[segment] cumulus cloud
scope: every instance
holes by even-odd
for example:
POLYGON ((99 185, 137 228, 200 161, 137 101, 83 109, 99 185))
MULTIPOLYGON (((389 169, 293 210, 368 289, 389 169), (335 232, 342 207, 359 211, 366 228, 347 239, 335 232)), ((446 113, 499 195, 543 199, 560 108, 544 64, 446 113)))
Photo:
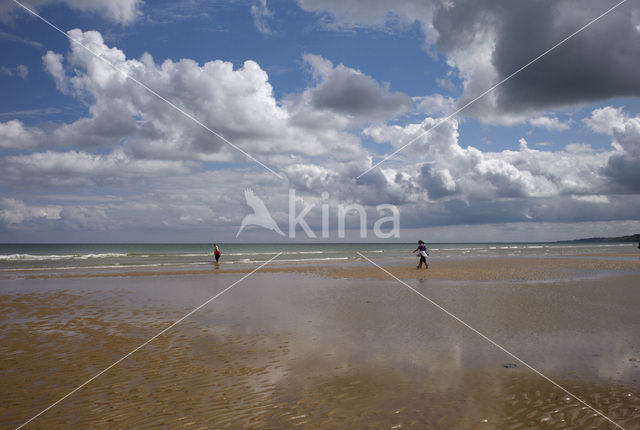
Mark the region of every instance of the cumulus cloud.
MULTIPOLYGON (((313 151, 309 142, 294 142, 295 136, 287 129, 288 113, 277 104, 266 72, 254 61, 247 60, 241 68, 235 70, 231 63, 215 60, 201 65, 190 59, 170 60, 157 64, 150 54, 143 54, 140 59, 128 59, 120 49, 106 46, 99 32, 75 30, 68 32, 71 36, 105 58, 120 70, 155 90, 181 110, 193 116, 250 153, 265 153, 313 151)), ((65 56, 49 51, 43 58, 44 67, 54 79, 59 90, 81 99, 88 99, 91 103, 89 111, 91 116, 60 127, 55 133, 59 141, 86 147, 119 145, 124 138, 135 156, 144 157, 209 159, 216 153, 224 152, 238 158, 243 157, 225 143, 137 84, 77 44, 72 44, 70 53, 65 56)))
MULTIPOLYGON (((300 197, 319 206, 321 191, 330 191, 330 203, 361 203, 371 210, 380 203, 393 203, 401 207, 403 228, 472 223, 623 220, 640 210, 640 200, 634 195, 619 196, 614 193, 633 193, 639 183, 638 118, 627 115, 621 107, 594 110, 584 123, 590 130, 611 136, 612 148, 602 151, 577 142, 555 152, 532 149, 524 138, 511 150, 489 152, 459 143, 459 122, 451 119, 421 138, 383 166, 357 179, 353 179, 372 164, 372 154, 363 146, 359 132, 382 147, 396 149, 438 123, 438 118, 455 109, 456 100, 440 93, 412 99, 361 71, 310 53, 302 58, 310 77, 308 88, 277 100, 267 74, 258 63, 248 60, 240 68, 221 60, 199 63, 190 59, 157 61, 149 54, 129 59, 120 48, 107 45, 99 32, 74 30, 69 33, 105 58, 252 154, 270 162, 286 177, 281 182, 267 172, 225 163, 247 162, 243 156, 74 43, 66 53, 46 52, 41 61, 60 91, 86 103, 89 114, 73 122, 30 126, 16 119, 0 123, 0 147, 7 149, 0 159, 0 185, 21 187, 35 192, 53 191, 44 204, 5 199, 0 207, 1 221, 9 226, 54 222, 62 228, 107 229, 149 226, 172 228, 236 227, 246 211, 242 190, 250 186, 265 200, 278 224, 287 225, 288 187, 296 188, 300 197), (429 116, 420 122, 400 124, 385 122, 412 108, 429 116), (207 162, 221 162, 216 171, 208 171, 207 162), (64 193, 74 194, 80 202, 72 202, 64 193)), ((503 36, 486 34, 487 22, 474 23, 478 32, 459 36, 480 50, 472 57, 462 41, 450 40, 446 58, 459 74, 466 95, 483 85, 482 72, 487 81, 500 77, 500 70, 490 61, 497 48, 491 44, 503 36)), ((425 7, 398 1, 395 16, 378 14, 390 4, 382 0, 370 4, 371 14, 358 18, 362 5, 350 10, 351 2, 304 2, 307 7, 332 4, 343 18, 388 28, 389 19, 403 24, 416 21, 407 12, 413 7, 423 11, 417 18, 432 35, 432 43, 443 43, 430 19, 440 6, 425 7)), ((550 113, 535 113, 533 108, 524 115, 510 117, 509 121, 527 121, 531 126, 561 131, 568 125, 550 113)), ((314 230, 319 232, 320 216, 317 210, 307 219, 314 230)), ((498 112, 502 95, 492 95, 493 112, 498 112)), ((490 8, 486 20, 495 19, 490 8)))
MULTIPOLYGON (((131 24, 141 14, 140 10, 144 4, 144 0, 31 0, 28 5, 31 8, 35 8, 37 11, 51 4, 64 4, 69 8, 83 12, 98 14, 107 18, 112 21, 123 24, 131 24)), ((20 13, 26 13, 22 7, 9 0, 0 1, 0 20, 5 22, 15 18, 20 13)))
POLYGON ((628 117, 623 111, 623 107, 615 108, 610 106, 593 110, 591 115, 582 121, 592 130, 597 133, 612 135, 615 130, 624 128, 628 117))
POLYGON ((50 205, 28 204, 21 200, 10 198, 1 198, 0 203, 0 224, 4 224, 9 230, 28 231, 37 231, 42 228, 62 231, 93 230, 104 230, 118 226, 118 222, 111 221, 107 213, 107 208, 94 205, 50 205))
MULTIPOLYGON (((373 2, 360 2, 356 0, 299 0, 301 7, 307 10, 328 13, 340 26, 386 28, 396 22, 407 24, 418 23, 425 35, 425 47, 430 54, 436 50, 445 55, 448 64, 461 80, 463 85, 463 94, 458 102, 460 107, 518 69, 606 10, 607 6, 596 0, 584 1, 578 9, 571 1, 511 2, 500 2, 469 0, 454 2, 433 1, 415 2, 408 0, 380 0, 373 2)), ((466 109, 465 114, 473 115, 485 122, 506 125, 521 123, 551 108, 564 108, 572 104, 605 100, 619 96, 636 96, 640 94, 640 81, 635 77, 640 66, 640 57, 632 54, 640 43, 637 14, 628 13, 633 4, 627 3, 611 13, 507 82, 466 109)))
POLYGON ((299 164, 298 163, 288 166, 284 169, 291 184, 295 189, 307 191, 316 190, 325 190, 331 188, 330 185, 334 184, 338 178, 338 173, 334 170, 330 169, 326 167, 313 164, 299 164))
POLYGON ((131 80, 123 72, 157 92, 184 112, 192 116, 248 153, 276 166, 280 163, 288 164, 291 156, 329 156, 337 159, 357 156, 365 163, 368 155, 361 149, 359 138, 347 130, 354 122, 383 118, 393 115, 411 104, 410 98, 402 93, 392 93, 368 76, 342 65, 334 67, 329 61, 317 56, 305 56, 312 73, 319 78, 301 94, 291 95, 280 102, 276 100, 267 74, 255 61, 247 60, 240 69, 221 59, 200 64, 190 59, 166 60, 158 64, 148 52, 137 59, 127 59, 125 53, 118 48, 106 46, 100 32, 75 29, 68 33, 115 66, 116 70, 77 44, 72 44, 68 55, 50 52, 43 56, 43 63, 59 90, 89 103, 89 116, 68 124, 61 124, 50 136, 50 143, 93 150, 100 148, 112 149, 124 145, 132 157, 141 158, 234 162, 247 160, 245 156, 131 80))
POLYGON ((640 116, 631 117, 623 111, 623 108, 606 107, 593 111, 590 117, 584 119, 585 124, 595 132, 609 135, 612 139, 611 145, 617 150, 609 158, 607 164, 602 171, 618 186, 618 190, 627 193, 636 193, 640 191, 640 116))
POLYGON ((432 162, 423 164, 421 171, 421 183, 426 189, 430 198, 437 199, 456 194, 457 190, 457 184, 448 168, 441 168, 434 162, 432 162))
POLYGON ((34 127, 26 127, 20 120, 11 120, 6 122, 0 122, 0 148, 11 148, 28 149, 37 147, 43 140, 45 136, 44 132, 38 128, 34 127))
MULTIPOLYGON (((527 141, 520 138, 520 147, 518 151, 484 152, 472 146, 463 149, 458 143, 458 122, 450 120, 420 138, 406 148, 405 161, 420 159, 424 160, 412 174, 415 180, 426 192, 429 200, 458 200, 468 202, 490 202, 503 199, 539 199, 554 198, 564 195, 575 195, 582 196, 599 194, 610 190, 609 182, 602 170, 608 159, 614 152, 597 152, 587 145, 576 145, 559 152, 541 151, 529 148, 527 141)), ((422 123, 403 126, 378 126, 367 128, 364 132, 377 142, 388 142, 397 147, 419 135, 438 121, 433 118, 427 118, 422 123)))
POLYGON ((28 221, 36 219, 55 220, 60 219, 63 208, 60 206, 48 206, 26 205, 23 201, 11 198, 0 198, 0 221, 7 225, 12 226, 18 225, 28 221))
POLYGON ((530 119, 529 118, 528 122, 531 126, 546 129, 550 131, 563 131, 569 129, 570 125, 566 123, 562 122, 556 117, 542 116, 530 119))
POLYGON ((109 227, 113 228, 115 223, 116 227, 118 223, 110 220, 105 208, 73 205, 71 206, 64 207, 60 214, 60 225, 66 230, 76 230, 80 229, 85 230, 105 230, 109 227))
MULTIPOLYGON (((279 103, 275 99, 266 73, 256 63, 247 61, 242 69, 234 69, 230 63, 215 61, 200 65, 190 60, 156 62, 148 53, 137 59, 128 59, 120 49, 106 46, 99 33, 73 30, 73 35, 152 88, 162 88, 170 99, 240 143, 265 155, 279 166, 292 186, 306 192, 322 189, 336 190, 335 198, 351 198, 369 206, 388 201, 402 205, 441 204, 445 211, 452 202, 489 202, 493 199, 551 199, 563 195, 588 196, 606 193, 608 177, 603 169, 610 154, 594 152, 590 147, 573 146, 560 153, 531 150, 523 140, 519 151, 483 152, 473 147, 462 148, 458 142, 458 122, 451 120, 419 139, 408 148, 403 167, 387 166, 354 182, 353 178, 371 163, 371 157, 363 148, 358 137, 348 131, 354 124, 388 118, 416 103, 424 111, 446 111, 453 107, 453 99, 437 95, 412 100, 402 93, 393 93, 362 72, 309 53, 303 59, 313 79, 311 86, 299 94, 291 94, 279 103)), ((27 180, 31 176, 72 184, 84 183, 103 183, 109 177, 131 178, 137 174, 148 177, 193 174, 198 168, 197 160, 210 160, 229 149, 223 145, 213 146, 209 136, 174 112, 81 48, 73 46, 67 55, 47 53, 42 60, 61 91, 92 101, 89 117, 58 127, 54 133, 58 140, 82 149, 5 157, 4 167, 12 180, 27 180), (104 154, 91 154, 96 147, 111 148, 104 154)), ((421 124, 389 125, 377 122, 364 129, 364 134, 376 141, 398 147, 435 124, 438 118, 428 117, 421 124)), ((539 117, 532 120, 532 125, 563 128, 558 118, 539 117)), ((30 131, 19 124, 11 124, 20 132, 30 131)), ((492 204, 484 203, 487 214, 492 204)))
POLYGON ((437 93, 429 96, 417 97, 413 99, 417 103, 416 110, 427 115, 432 116, 438 115, 445 116, 455 110, 455 100, 451 97, 447 97, 437 93))
MULTIPOLYGON (((58 90, 87 103, 88 115, 69 123, 28 126, 17 120, 0 123, 0 146, 20 150, 28 153, 9 153, 0 158, 3 185, 50 189, 87 187, 98 190, 114 187, 130 190, 142 201, 146 201, 165 217, 156 216, 148 222, 168 226, 193 226, 209 222, 221 212, 208 210, 234 193, 228 187, 271 184, 275 177, 264 171, 260 177, 251 177, 245 169, 222 168, 217 175, 196 178, 205 168, 204 162, 247 162, 246 158, 142 88, 77 44, 72 44, 68 53, 47 52, 42 59, 45 70, 52 76, 58 90), (185 189, 189 189, 189 201, 193 202, 195 194, 202 194, 200 204, 177 203, 185 189), (227 182, 226 193, 211 193, 212 182, 217 190, 227 182), (153 193, 154 199, 141 199, 145 192, 153 193), (181 184, 173 191, 166 191, 176 184, 181 184), (172 198, 158 198, 166 193, 172 198)), ((349 131, 355 116, 337 109, 316 107, 312 100, 319 86, 329 81, 336 68, 329 62, 325 74, 300 94, 294 94, 280 102, 276 100, 266 72, 256 63, 249 60, 240 68, 220 60, 199 64, 189 59, 157 62, 147 53, 136 59, 127 58, 122 50, 106 45, 99 32, 70 30, 70 35, 104 57, 117 68, 126 72, 253 155, 261 155, 285 175, 285 183, 310 193, 318 187, 337 188, 353 181, 353 177, 369 165, 370 159, 358 136, 349 131)), ((92 207, 72 205, 63 220, 77 219, 79 224, 86 226, 95 221, 95 229, 106 228, 103 215, 117 213, 133 219, 141 216, 128 205, 92 207)), ((244 202, 233 205, 228 202, 223 209, 230 211, 224 222, 237 221, 244 202)), ((370 77, 366 77, 367 82, 373 82, 382 105, 390 95, 370 77)), ((360 72, 340 66, 351 75, 364 76, 360 72)), ((358 116, 357 121, 376 114, 366 111, 358 116)), ((343 196, 351 190, 344 187, 343 196)))
POLYGON ((410 123, 406 125, 374 125, 363 130, 364 134, 369 136, 375 141, 379 143, 391 143, 396 150, 405 146, 406 142, 414 140, 417 136, 425 134, 406 147, 401 154, 405 153, 414 160, 416 156, 421 156, 425 157, 431 152, 442 154, 442 156, 453 155, 452 149, 457 148, 458 134, 458 120, 452 119, 444 122, 434 129, 430 129, 436 125, 440 120, 438 118, 427 117, 420 123, 410 123), (424 134, 429 129, 432 131, 424 134))
POLYGON ((335 66, 328 60, 319 56, 311 54, 305 54, 303 58, 310 69, 311 73, 319 82, 317 86, 309 90, 310 101, 315 109, 325 109, 367 120, 386 119, 406 110, 412 105, 412 99, 407 95, 400 92, 390 92, 387 84, 380 86, 371 76, 364 74, 357 70, 347 67, 342 64, 335 66))
POLYGON ((64 94, 68 94, 69 90, 67 84, 67 79, 63 64, 63 55, 50 51, 48 51, 42 58, 44 68, 54 79, 57 89, 64 94))

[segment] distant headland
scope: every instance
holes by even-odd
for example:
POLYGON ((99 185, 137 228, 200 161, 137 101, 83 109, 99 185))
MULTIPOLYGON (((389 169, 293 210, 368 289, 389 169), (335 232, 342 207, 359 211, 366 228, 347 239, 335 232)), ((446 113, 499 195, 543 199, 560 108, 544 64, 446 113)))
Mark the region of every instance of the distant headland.
POLYGON ((611 243, 634 242, 640 242, 640 234, 636 234, 632 235, 617 237, 598 237, 578 239, 574 240, 558 241, 555 243, 611 243))

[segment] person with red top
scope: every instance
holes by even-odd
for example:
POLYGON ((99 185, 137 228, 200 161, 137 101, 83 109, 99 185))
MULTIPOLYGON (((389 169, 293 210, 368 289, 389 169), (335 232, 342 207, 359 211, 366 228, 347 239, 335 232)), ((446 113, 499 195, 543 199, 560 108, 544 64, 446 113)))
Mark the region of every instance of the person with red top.
POLYGON ((214 255, 216 262, 217 263, 218 263, 221 255, 221 253, 217 244, 215 243, 213 244, 214 248, 214 255))

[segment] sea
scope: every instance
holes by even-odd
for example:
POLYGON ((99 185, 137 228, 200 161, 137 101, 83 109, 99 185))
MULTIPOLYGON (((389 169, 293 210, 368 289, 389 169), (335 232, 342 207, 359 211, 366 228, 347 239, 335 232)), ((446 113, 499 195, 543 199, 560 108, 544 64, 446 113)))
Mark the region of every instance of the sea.
MULTIPOLYGON (((54 270, 136 267, 205 266, 214 263, 212 244, 0 244, 0 271, 33 270, 49 269, 54 270)), ((262 263, 281 253, 274 262, 293 264, 363 261, 361 254, 372 260, 387 263, 393 260, 413 262, 418 257, 411 252, 417 247, 416 243, 374 243, 248 244, 219 244, 222 254, 220 264, 235 265, 262 263)), ((633 246, 629 243, 435 243, 427 245, 431 258, 457 258, 479 256, 541 256, 574 255, 597 252, 610 253, 633 246)))

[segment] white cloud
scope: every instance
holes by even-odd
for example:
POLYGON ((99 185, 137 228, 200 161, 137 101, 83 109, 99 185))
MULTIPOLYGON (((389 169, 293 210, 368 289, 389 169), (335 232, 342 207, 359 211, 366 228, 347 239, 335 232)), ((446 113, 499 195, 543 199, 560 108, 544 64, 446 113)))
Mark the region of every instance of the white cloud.
POLYGON ((601 109, 596 109, 592 112, 591 116, 584 119, 584 123, 595 132, 608 135, 612 137, 612 146, 617 149, 624 152, 632 158, 640 158, 640 115, 631 118, 622 108, 614 108, 609 106, 601 109))
MULTIPOLYGON (((411 99, 403 93, 392 92, 369 76, 342 65, 336 66, 319 56, 308 55, 303 58, 317 81, 302 93, 288 96, 280 103, 276 100, 266 72, 255 61, 247 60, 241 68, 234 69, 232 63, 216 60, 201 65, 190 59, 166 60, 159 64, 148 54, 143 54, 140 59, 128 59, 120 49, 106 45, 99 32, 74 29, 69 34, 131 76, 156 91, 176 105, 250 154, 270 164, 287 163, 291 154, 315 157, 323 154, 338 159, 358 157, 364 165, 367 159, 358 137, 347 131, 354 123, 391 116, 411 106, 411 99), (356 90, 355 97, 344 97, 356 90)), ((246 157, 172 108, 78 45, 72 43, 70 53, 65 56, 49 51, 43 58, 44 67, 53 77, 59 90, 82 100, 90 100, 89 116, 59 127, 50 136, 55 142, 85 149, 125 147, 134 158, 148 159, 223 161, 247 161, 246 157)))
POLYGON ((3 177, 0 182, 9 183, 33 183, 55 185, 67 184, 88 185, 99 183, 105 180, 112 181, 124 181, 134 178, 140 178, 148 176, 171 175, 182 175, 192 172, 198 165, 194 163, 179 161, 153 160, 139 160, 133 159, 121 150, 116 150, 108 154, 93 154, 82 151, 73 150, 66 152, 38 152, 27 155, 6 156, 0 160, 0 165, 4 173, 3 177))
POLYGON ((37 232, 43 228, 48 229, 72 231, 82 230, 86 231, 97 230, 105 230, 109 227, 117 227, 119 223, 109 219, 106 207, 92 205, 88 206, 76 205, 34 205, 28 204, 21 200, 10 198, 0 198, 0 222, 12 230, 29 231, 37 232))
POLYGON ((326 167, 310 164, 293 164, 284 169, 290 182, 296 189, 308 191, 315 190, 322 190, 331 189, 330 185, 335 184, 336 180, 339 176, 337 172, 326 167))
POLYGON ((254 21, 254 24, 258 32, 267 35, 271 35, 272 31, 268 23, 269 19, 273 18, 273 12, 269 9, 267 4, 267 0, 256 0, 256 3, 250 6, 250 11, 254 21))
MULTIPOLYGON (((530 149, 526 141, 521 138, 519 151, 483 152, 471 146, 463 149, 458 142, 458 122, 449 120, 408 146, 403 152, 402 160, 410 165, 419 166, 418 170, 408 167, 402 170, 413 171, 414 180, 426 190, 430 199, 454 199, 491 201, 504 198, 552 198, 566 194, 589 195, 608 190, 607 179, 602 172, 611 153, 595 153, 589 145, 570 145, 566 151, 555 152, 530 149), (425 161, 413 164, 417 158, 425 161)), ((406 126, 376 126, 365 129, 365 133, 378 142, 389 142, 394 146, 399 147, 435 124, 438 120, 428 117, 422 124, 410 124, 406 126)))
POLYGON ((455 110, 455 100, 451 97, 447 97, 440 94, 434 94, 429 96, 419 97, 413 99, 417 103, 416 110, 430 116, 438 115, 445 116, 455 110))
MULTIPOLYGON (((144 90, 76 44, 72 44, 70 52, 64 55, 48 51, 43 58, 45 69, 53 76, 58 90, 89 103, 89 115, 67 124, 28 127, 16 120, 0 124, 3 146, 41 151, 18 155, 6 155, 0 159, 0 169, 5 173, 0 180, 5 185, 52 189, 80 187, 101 192, 104 187, 116 187, 138 196, 150 193, 155 197, 141 199, 154 215, 144 223, 171 226, 194 226, 210 222, 214 215, 205 208, 217 206, 240 185, 271 184, 275 178, 265 171, 258 179, 245 171, 222 167, 214 174, 198 178, 198 174, 204 167, 200 161, 247 162, 246 158, 144 90), (190 202, 177 203, 188 188, 190 202), (196 194, 201 194, 200 203, 193 203, 196 194), (227 193, 212 193, 212 187, 227 193)), ((315 108, 312 99, 319 87, 331 81, 337 70, 374 83, 372 87, 382 104, 395 97, 371 78, 345 66, 336 67, 320 57, 314 57, 317 64, 328 63, 326 73, 300 94, 292 95, 281 102, 276 101, 266 73, 257 63, 248 60, 241 69, 220 60, 201 64, 189 59, 157 63, 148 53, 137 59, 128 59, 119 48, 106 46, 99 32, 72 30, 70 34, 114 64, 225 136, 248 152, 263 157, 284 173, 288 183, 309 191, 317 187, 338 188, 353 181, 353 177, 369 165, 370 157, 362 147, 358 136, 347 130, 354 122, 354 115, 327 108, 315 108)), ((104 222, 104 214, 120 214, 121 228, 141 219, 140 213, 124 205, 79 205, 75 201, 64 220, 78 219, 78 225, 99 230, 113 225, 104 222)), ((226 220, 235 220, 242 212, 242 202, 227 202, 224 206, 226 220)), ((346 185, 340 192, 346 196, 352 189, 346 185)), ((365 198, 374 199, 376 195, 364 193, 365 198)))
POLYGON ((105 208, 96 207, 74 206, 68 206, 64 208, 60 214, 61 224, 67 230, 105 230, 110 227, 113 228, 119 224, 112 219, 110 220, 105 208))
POLYGON ((540 116, 541 117, 532 118, 528 120, 529 124, 535 127, 542 128, 546 129, 550 131, 563 131, 569 129, 570 125, 562 122, 556 117, 540 116))
POLYGON ((623 107, 615 108, 610 106, 593 110, 591 116, 584 119, 583 122, 592 130, 597 133, 612 135, 614 129, 623 129, 628 116, 623 111, 623 107))
POLYGON ((578 143, 570 143, 565 146, 565 151, 569 153, 588 153, 593 151, 593 149, 590 144, 578 143))
MULTIPOLYGON (((82 32, 76 29, 68 33, 120 68, 208 126, 251 154, 314 151, 307 143, 300 144, 295 133, 286 127, 290 115, 277 104, 267 75, 255 61, 246 61, 241 69, 234 69, 233 64, 217 60, 200 65, 189 58, 175 62, 169 59, 157 65, 151 55, 145 53, 139 60, 127 59, 122 51, 105 45, 100 33, 93 31, 82 32)), ((54 78, 59 89, 80 98, 90 98, 93 102, 89 109, 91 116, 63 126, 56 131, 57 140, 86 147, 119 145, 125 139, 134 156, 191 159, 208 159, 211 154, 223 151, 244 162, 244 157, 207 131, 100 60, 77 44, 73 43, 64 63, 62 55, 49 52, 43 59, 46 69, 54 78)))
POLYGON ((390 142, 394 148, 398 149, 404 146, 410 141, 415 140, 420 134, 422 136, 406 147, 399 155, 404 156, 405 153, 414 160, 416 155, 421 155, 426 156, 427 152, 437 154, 443 154, 441 156, 452 155, 452 149, 457 148, 458 132, 458 123, 456 119, 450 119, 433 128, 437 124, 441 121, 439 118, 426 117, 421 123, 410 123, 404 126, 396 125, 377 125, 369 127, 364 130, 364 134, 369 136, 375 141, 379 143, 390 142), (427 134, 425 131, 431 129, 427 134))
MULTIPOLYGON (((141 13, 141 9, 144 3, 144 0, 31 0, 27 6, 37 11, 49 5, 61 3, 72 9, 84 12, 98 14, 118 23, 125 24, 132 24, 141 13)), ((26 13, 23 8, 10 1, 2 1, 0 5, 0 21, 8 21, 13 19, 20 13, 26 13)))
POLYGON ((0 221, 10 226, 18 225, 35 219, 56 220, 60 219, 62 210, 62 206, 48 206, 26 205, 23 201, 11 198, 0 198, 0 221))
POLYGON ((584 119, 584 123, 595 132, 609 135, 612 139, 611 145, 617 151, 611 155, 604 172, 617 185, 620 192, 640 192, 640 115, 631 118, 622 108, 614 108, 610 106, 592 111, 591 116, 584 119))
POLYGON ((609 204, 610 200, 608 196, 604 195, 586 195, 582 196, 572 196, 572 198, 576 200, 590 203, 601 204, 609 204))
POLYGON ((27 80, 29 71, 28 67, 22 64, 20 64, 14 67, 0 66, 0 75, 3 75, 11 77, 18 77, 24 80, 27 80))
MULTIPOLYGON (((201 161, 247 162, 246 158, 218 140, 76 44, 72 44, 70 52, 64 55, 48 51, 43 58, 45 69, 53 76, 58 90, 89 103, 89 115, 71 123, 28 127, 16 120, 0 124, 0 142, 2 146, 36 151, 28 154, 6 155, 0 159, 1 183, 40 190, 42 186, 56 191, 61 187, 81 187, 102 193, 103 187, 118 187, 143 196, 146 191, 156 196, 148 204, 158 203, 155 211, 167 217, 154 216, 149 222, 171 226, 204 224, 211 221, 204 209, 184 210, 190 205, 185 203, 174 209, 176 197, 187 188, 191 198, 196 191, 205 195, 201 200, 213 205, 212 185, 221 190, 223 182, 233 187, 253 185, 247 172, 221 167, 217 174, 200 179, 194 179, 205 167, 201 161), (167 193, 167 185, 181 183, 181 188, 170 193, 172 200, 160 203, 159 195, 167 193)), ((317 56, 307 57, 318 77, 303 93, 290 95, 281 102, 276 101, 266 73, 254 61, 247 61, 242 68, 234 69, 233 64, 217 60, 201 64, 188 59, 158 63, 147 53, 139 59, 128 59, 121 50, 106 45, 99 32, 72 30, 70 34, 113 63, 201 120, 253 155, 261 156, 285 175, 287 183, 307 192, 322 188, 336 191, 336 195, 347 196, 354 192, 371 203, 379 204, 379 200, 404 198, 387 194, 383 177, 370 192, 367 185, 352 185, 353 177, 370 165, 371 159, 358 137, 350 131, 353 124, 396 108, 391 101, 398 97, 366 75, 342 65, 334 67, 329 61, 317 56), (379 111, 356 114, 326 107, 317 108, 313 101, 340 72, 366 83, 382 106, 379 111)), ((124 207, 81 206, 92 215, 84 215, 75 201, 72 207, 80 225, 89 226, 89 220, 95 221, 94 230, 106 228, 102 213, 120 213, 123 219, 140 219, 140 214, 124 207)), ((241 203, 224 206, 230 211, 223 218, 235 220, 235 211, 241 214, 241 203)), ((269 184, 275 179, 262 176, 255 182, 269 184)), ((215 194, 217 199, 225 200, 225 194, 215 194)))
POLYGON ((47 51, 47 52, 42 58, 43 64, 46 72, 48 72, 54 79, 57 89, 64 94, 67 94, 69 91, 66 77, 63 65, 63 55, 55 53, 51 51, 47 51))
POLYGON ((21 121, 17 120, 11 120, 6 122, 0 122, 0 148, 14 148, 27 149, 37 147, 43 139, 46 134, 39 129, 32 127, 25 127, 21 121))

